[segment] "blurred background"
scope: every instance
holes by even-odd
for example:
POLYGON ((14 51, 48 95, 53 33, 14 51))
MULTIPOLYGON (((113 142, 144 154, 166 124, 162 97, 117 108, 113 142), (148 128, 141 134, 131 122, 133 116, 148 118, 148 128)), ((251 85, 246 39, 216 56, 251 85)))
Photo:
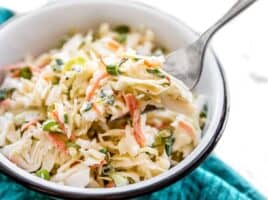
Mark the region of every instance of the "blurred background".
MULTIPOLYGON (((268 45, 268 27, 267 23, 268 15, 268 0, 258 0, 255 4, 226 26, 216 35, 211 43, 217 53, 226 73, 230 91, 231 99, 231 109, 228 123, 222 138, 215 149, 215 154, 241 174, 265 195, 268 196, 268 95, 268 50, 266 49, 268 45)), ((175 16, 198 32, 202 32, 211 25, 231 7, 237 0, 149 0, 143 0, 142 2, 159 8, 175 16)), ((23 13, 46 4, 49 0, 0 0, 0 6, 10 8, 19 13, 23 13)))

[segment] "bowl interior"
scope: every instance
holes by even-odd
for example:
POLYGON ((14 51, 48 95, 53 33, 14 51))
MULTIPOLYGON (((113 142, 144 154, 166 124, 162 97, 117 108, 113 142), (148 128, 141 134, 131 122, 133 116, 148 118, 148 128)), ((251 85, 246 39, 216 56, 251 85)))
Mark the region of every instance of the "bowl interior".
MULTIPOLYGON (((36 55, 55 46, 64 34, 68 32, 71 28, 75 28, 81 31, 85 31, 91 28, 96 28, 101 22, 107 22, 113 25, 118 24, 127 24, 136 29, 142 25, 151 29, 155 32, 158 43, 162 44, 172 51, 193 41, 197 38, 197 34, 191 30, 181 22, 168 15, 144 5, 125 1, 100 0, 82 1, 84 0, 71 1, 73 0, 52 5, 12 20, 0 29, 0 66, 14 63, 30 53, 36 55)), ((181 177, 188 170, 194 166, 194 164, 209 147, 217 139, 215 135, 219 130, 219 124, 222 123, 226 94, 223 77, 222 73, 214 56, 210 50, 206 56, 204 70, 202 74, 201 80, 195 92, 205 95, 207 98, 209 110, 208 117, 208 123, 205 129, 201 142, 195 150, 184 160, 179 165, 160 175, 149 180, 139 183, 123 187, 108 189, 83 189, 64 186, 42 180, 20 169, 10 162, 1 154, 0 159, 1 168, 9 174, 37 189, 51 193, 49 194, 66 195, 75 194, 81 197, 93 197, 97 198, 110 197, 116 198, 130 195, 129 192, 133 195, 152 190, 154 186, 159 185, 159 183, 167 183, 171 177, 181 177)))

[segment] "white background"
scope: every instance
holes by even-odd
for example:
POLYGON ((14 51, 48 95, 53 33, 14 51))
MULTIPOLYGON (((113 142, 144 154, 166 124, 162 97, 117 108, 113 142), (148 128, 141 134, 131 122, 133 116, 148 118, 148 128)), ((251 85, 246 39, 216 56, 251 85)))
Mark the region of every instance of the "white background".
MULTIPOLYGON (((258 0, 255 4, 221 30, 214 38, 212 43, 225 69, 229 83, 231 98, 231 110, 228 124, 223 136, 215 150, 216 154, 223 160, 230 165, 251 182, 256 187, 268 197, 268 110, 268 51, 267 47, 268 43, 268 0, 258 0)), ((176 16, 197 31, 202 32, 220 17, 237 0, 144 0, 143 2, 152 5, 168 12, 176 16)), ((39 7, 48 0, 0 0, 0 6, 4 6, 9 7, 17 11, 24 12, 39 7)))

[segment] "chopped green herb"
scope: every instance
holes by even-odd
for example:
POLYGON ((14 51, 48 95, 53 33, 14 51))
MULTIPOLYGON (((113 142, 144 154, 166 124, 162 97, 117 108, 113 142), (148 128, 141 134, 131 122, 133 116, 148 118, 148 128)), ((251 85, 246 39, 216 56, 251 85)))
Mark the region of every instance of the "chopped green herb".
POLYGON ((115 32, 122 34, 124 33, 125 34, 130 32, 130 30, 129 26, 125 25, 118 25, 120 26, 116 26, 114 29, 115 32))
POLYGON ((127 177, 129 184, 131 184, 135 183, 135 180, 133 178, 129 177, 127 177))
POLYGON ((65 112, 64 117, 64 123, 67 124, 69 120, 68 121, 68 116, 65 112))
POLYGON ((66 145, 68 148, 73 148, 78 149, 81 147, 79 145, 73 142, 67 142, 66 145))
POLYGON ((63 65, 64 63, 62 59, 56 58, 55 61, 57 65, 63 65))
POLYGON ((165 149, 168 156, 171 155, 172 151, 172 147, 174 143, 175 139, 176 138, 170 137, 166 138, 165 139, 165 149))
POLYGON ((0 89, 0 101, 2 101, 9 97, 14 90, 13 88, 3 88, 5 89, 0 89))
POLYGON ((159 77, 160 78, 165 78, 165 76, 159 69, 155 68, 156 69, 146 69, 147 72, 151 74, 153 74, 159 77))
POLYGON ((65 71, 69 71, 72 70, 74 65, 81 65, 83 66, 85 64, 86 60, 82 57, 75 57, 77 58, 72 59, 65 64, 64 69, 65 71))
POLYGON ((167 129, 163 129, 165 130, 162 130, 156 135, 155 140, 153 144, 153 147, 157 147, 162 146, 163 148, 163 145, 168 156, 171 155, 172 151, 172 147, 175 139, 173 138, 171 134, 171 130, 167 129))
POLYGON ((119 76, 119 69, 118 65, 107 65, 106 68, 106 70, 109 74, 117 76, 118 74, 119 76))
POLYGON ((100 98, 104 101, 110 105, 113 105, 115 101, 114 97, 110 95, 109 97, 107 94, 105 94, 104 90, 101 90, 100 93, 100 98))
POLYGON ((103 148, 98 151, 102 152, 100 153, 107 154, 108 150, 107 148, 103 148))
POLYGON ((7 93, 5 89, 1 89, 0 92, 0 101, 5 100, 7 97, 7 93))
POLYGON ((53 132, 59 132, 59 130, 58 123, 56 121, 52 120, 48 120, 46 121, 42 124, 42 128, 44 131, 53 132))
POLYGON ((92 106, 93 106, 92 103, 87 103, 85 109, 84 108, 83 112, 87 112, 87 111, 91 110, 92 106))
POLYGON ((102 91, 101 89, 100 94, 100 96, 103 100, 106 96, 106 95, 103 89, 102 91))
POLYGON ((171 134, 169 130, 168 129, 164 129, 160 131, 158 131, 160 132, 156 135, 154 144, 153 145, 154 147, 164 145, 165 143, 165 139, 169 137, 170 137, 171 134))
POLYGON ((200 114, 201 119, 202 118, 206 118, 207 116, 208 108, 209 107, 205 104, 200 114))
POLYGON ((122 44, 124 44, 126 42, 127 38, 127 34, 121 33, 119 34, 117 34, 115 38, 115 40, 122 44))
POLYGON ((46 180, 50 180, 50 173, 45 169, 41 169, 37 171, 36 174, 37 176, 41 178, 46 180))
POLYGON ((201 112, 200 113, 199 118, 199 122, 201 130, 203 130, 205 126, 207 117, 208 108, 209 107, 205 104, 201 112))
POLYGON ((19 77, 21 77, 25 79, 31 79, 32 77, 32 73, 30 69, 31 68, 27 66, 22 68, 21 68, 19 72, 19 77))

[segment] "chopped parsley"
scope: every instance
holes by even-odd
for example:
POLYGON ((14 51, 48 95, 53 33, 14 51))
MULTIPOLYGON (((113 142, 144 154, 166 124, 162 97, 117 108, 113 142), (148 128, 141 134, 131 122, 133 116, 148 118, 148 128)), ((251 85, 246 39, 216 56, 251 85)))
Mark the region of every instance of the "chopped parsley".
POLYGON ((3 88, 5 89, 0 89, 0 101, 2 101, 8 98, 14 90, 13 88, 3 88))
POLYGON ((64 117, 64 123, 67 124, 69 120, 68 121, 68 116, 65 112, 64 117))
POLYGON ((175 141, 175 138, 171 137, 167 137, 166 139, 165 137, 165 150, 168 156, 170 156, 172 152, 172 147, 175 141))
POLYGON ((26 67, 21 68, 19 72, 19 77, 26 79, 31 79, 32 77, 32 72, 30 68, 31 67, 26 66, 26 67))
POLYGON ((36 174, 37 176, 41 178, 46 180, 50 180, 50 173, 45 169, 41 169, 37 171, 36 174))
POLYGON ((203 108, 203 109, 200 114, 200 118, 207 118, 208 106, 205 104, 203 108))
POLYGON ((115 103, 115 100, 113 96, 111 95, 109 95, 105 94, 104 90, 101 90, 100 93, 100 98, 107 103, 107 104, 112 105, 115 103))
POLYGON ((119 75, 119 66, 117 65, 107 65, 106 67, 106 71, 110 74, 115 76, 119 75))
POLYGON ((123 33, 119 33, 121 34, 117 34, 115 37, 115 40, 120 43, 123 44, 126 42, 127 38, 127 34, 123 33))
POLYGON ((93 107, 92 103, 87 103, 84 109, 83 108, 83 112, 87 112, 87 111, 91 110, 92 106, 93 107))
POLYGON ((125 25, 118 25, 120 26, 116 26, 114 29, 114 31, 121 34, 125 34, 130 32, 130 30, 129 26, 125 25))
POLYGON ((171 155, 172 151, 172 147, 174 143, 175 139, 172 136, 170 131, 166 129, 161 130, 158 134, 157 134, 155 138, 155 142, 153 143, 153 147, 157 147, 161 146, 164 147, 165 150, 168 156, 171 155))
POLYGON ((155 69, 146 69, 147 72, 151 74, 155 75, 160 78, 165 78, 165 75, 157 68, 153 68, 155 69))
POLYGON ((103 148, 98 151, 104 154, 107 154, 108 150, 107 148, 103 148))
POLYGON ((58 126, 58 123, 56 121, 52 120, 47 120, 42 124, 42 128, 44 131, 53 132, 60 132, 60 130, 58 126))

